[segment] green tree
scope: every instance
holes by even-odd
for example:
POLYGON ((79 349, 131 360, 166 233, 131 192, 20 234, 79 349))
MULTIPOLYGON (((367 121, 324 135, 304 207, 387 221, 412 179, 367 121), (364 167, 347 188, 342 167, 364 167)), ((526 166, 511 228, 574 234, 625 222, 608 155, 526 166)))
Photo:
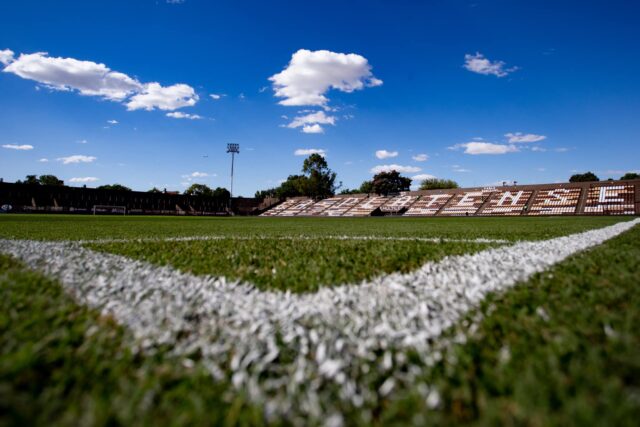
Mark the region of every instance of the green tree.
POLYGON ((400 176, 399 172, 393 170, 388 172, 382 172, 374 176, 372 183, 373 192, 379 194, 386 195, 410 190, 411 181, 410 178, 400 176))
POLYGON ((188 188, 184 191, 185 195, 205 197, 213 197, 213 190, 205 184, 200 184, 194 183, 188 188))
POLYGON ((155 187, 153 187, 153 188, 147 191, 147 193, 162 193, 162 191, 155 187))
POLYGON ((570 177, 569 182, 587 182, 600 181, 600 179, 593 173, 591 171, 581 174, 575 174, 570 177))
POLYGON ((232 197, 231 196, 230 192, 226 188, 218 187, 212 192, 213 197, 218 198, 224 200, 228 200, 232 197))
POLYGON ((123 185, 119 184, 115 183, 117 184, 110 184, 99 186, 96 188, 100 190, 123 191, 132 191, 132 189, 123 185))
POLYGON ((24 178, 26 179, 23 181, 20 180, 16 181, 16 184, 24 184, 39 185, 40 183, 36 175, 28 175, 24 178))
POLYGON ((460 187, 455 181, 447 179, 429 178, 431 179, 426 179, 421 182, 420 186, 420 190, 445 189, 455 189, 460 187))
POLYGON ((307 187, 307 178, 303 175, 290 175, 276 190, 276 196, 279 198, 296 197, 305 195, 305 190, 307 187))
POLYGON ((55 185, 60 186, 64 185, 64 182, 53 175, 41 175, 38 179, 39 183, 43 185, 55 185))
POLYGON ((335 183, 336 177, 336 173, 329 168, 325 158, 317 153, 314 153, 304 160, 302 171, 305 175, 307 179, 304 183, 304 195, 315 198, 323 198, 331 196, 335 194, 336 187, 335 183))
POLYGON ((367 193, 365 194, 374 193, 373 182, 372 180, 367 180, 362 183, 359 189, 359 192, 362 193, 367 193))
POLYGON ((640 174, 632 172, 628 172, 619 179, 622 180, 629 180, 640 179, 640 174))

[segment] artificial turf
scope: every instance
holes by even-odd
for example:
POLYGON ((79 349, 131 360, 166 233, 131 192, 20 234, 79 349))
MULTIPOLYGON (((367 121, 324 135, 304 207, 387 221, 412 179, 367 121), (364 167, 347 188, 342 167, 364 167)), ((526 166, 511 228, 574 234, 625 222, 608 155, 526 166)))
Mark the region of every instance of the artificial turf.
POLYGON ((140 259, 161 265, 167 265, 196 274, 206 274, 242 280, 255 284, 258 288, 296 292, 314 291, 320 287, 358 282, 382 274, 397 272, 410 272, 428 261, 437 261, 446 256, 467 254, 496 245, 464 242, 443 242, 439 243, 411 240, 390 241, 386 240, 337 240, 317 238, 307 239, 283 239, 268 238, 245 240, 227 239, 219 240, 174 242, 151 242, 99 243, 86 245, 91 249, 123 255, 130 258, 140 259))
POLYGON ((0 238, 44 240, 129 239, 216 235, 233 237, 242 236, 315 236, 320 237, 329 235, 352 236, 434 237, 439 238, 473 239, 480 238, 515 240, 541 240, 610 225, 629 218, 621 217, 517 217, 423 218, 285 218, 237 217, 222 218, 208 217, 162 217, 55 215, 38 214, 0 215, 0 238))
MULTIPOLYGON (((408 387, 398 388, 374 407, 342 407, 348 425, 636 425, 640 414, 640 321, 640 226, 595 248, 575 256, 502 294, 490 296, 476 313, 447 334, 468 336, 466 342, 442 349, 443 359, 432 367, 424 367, 422 379, 408 387), (435 385, 439 393, 427 400, 418 390, 422 384, 435 385)), ((56 282, 28 270, 7 256, 0 255, 0 425, 265 425, 264 408, 254 405, 224 381, 214 381, 198 362, 186 364, 171 357, 165 348, 153 354, 137 354, 130 350, 132 337, 113 321, 73 302, 56 282)), ((75 230, 67 223, 63 228, 56 223, 43 239, 68 233, 77 238, 90 238, 91 231, 75 230)), ((587 226, 583 223, 567 227, 561 221, 554 226, 562 235, 587 226)), ((36 238, 36 230, 20 230, 14 223, 12 231, 0 226, 1 234, 20 233, 36 238)), ((451 236, 475 224, 464 217, 451 236)), ((111 219, 100 218, 96 227, 103 228, 111 219)), ((270 420, 275 424, 288 424, 285 417, 270 420)), ((116 234, 127 231, 114 221, 116 234)), ((526 229, 516 234, 525 238, 531 231, 526 229)), ((174 223, 164 229, 179 233, 174 223)), ((493 222, 495 237, 499 237, 498 224, 493 222)), ((504 228, 518 228, 508 221, 504 228)))

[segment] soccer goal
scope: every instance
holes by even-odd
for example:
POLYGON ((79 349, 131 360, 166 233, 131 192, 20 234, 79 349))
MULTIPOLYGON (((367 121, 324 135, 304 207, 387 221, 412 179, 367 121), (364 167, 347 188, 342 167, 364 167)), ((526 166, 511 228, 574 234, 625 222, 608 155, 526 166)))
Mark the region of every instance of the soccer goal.
POLYGON ((101 205, 94 205, 92 209, 93 215, 102 214, 119 214, 126 215, 127 211, 126 206, 101 205))

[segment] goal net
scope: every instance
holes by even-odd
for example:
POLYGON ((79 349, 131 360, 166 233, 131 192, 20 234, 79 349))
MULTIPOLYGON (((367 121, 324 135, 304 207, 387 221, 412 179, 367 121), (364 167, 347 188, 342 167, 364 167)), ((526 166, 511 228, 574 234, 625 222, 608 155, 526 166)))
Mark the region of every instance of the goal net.
POLYGON ((92 209, 93 215, 102 214, 119 214, 126 215, 127 211, 126 206, 101 205, 94 205, 92 209))

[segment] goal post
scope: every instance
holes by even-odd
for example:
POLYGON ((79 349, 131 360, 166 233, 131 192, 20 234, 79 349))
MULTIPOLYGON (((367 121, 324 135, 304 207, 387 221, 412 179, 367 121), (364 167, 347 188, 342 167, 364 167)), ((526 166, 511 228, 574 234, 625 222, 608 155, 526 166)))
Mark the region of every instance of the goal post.
POLYGON ((92 209, 93 215, 102 214, 120 214, 125 215, 127 214, 127 210, 126 206, 104 205, 94 205, 92 209))

